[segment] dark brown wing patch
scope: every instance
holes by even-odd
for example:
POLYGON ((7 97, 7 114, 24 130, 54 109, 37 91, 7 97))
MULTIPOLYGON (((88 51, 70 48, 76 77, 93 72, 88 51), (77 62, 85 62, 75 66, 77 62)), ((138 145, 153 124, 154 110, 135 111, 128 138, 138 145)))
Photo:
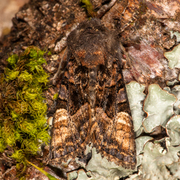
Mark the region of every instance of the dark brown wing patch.
POLYGON ((121 56, 119 43, 114 34, 104 27, 98 19, 94 19, 81 23, 69 36, 67 42, 68 46, 67 65, 63 77, 60 81, 60 86, 67 94, 63 96, 68 98, 64 99, 59 96, 58 103, 58 109, 56 112, 54 119, 54 127, 52 133, 51 149, 52 155, 52 160, 58 163, 67 162, 68 158, 73 160, 76 158, 83 159, 85 155, 86 144, 92 146, 99 152, 110 161, 112 161, 118 165, 127 168, 134 169, 136 162, 135 143, 133 127, 130 111, 125 89, 125 85, 123 80, 121 66, 121 56))

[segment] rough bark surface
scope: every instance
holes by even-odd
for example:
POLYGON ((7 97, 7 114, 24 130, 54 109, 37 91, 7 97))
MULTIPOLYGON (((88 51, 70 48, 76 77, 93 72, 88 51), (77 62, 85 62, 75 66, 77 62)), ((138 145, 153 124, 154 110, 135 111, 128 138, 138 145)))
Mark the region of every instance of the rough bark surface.
MULTIPOLYGON (((110 30, 116 33, 124 47, 123 54, 123 73, 125 82, 128 83, 133 80, 135 80, 147 86, 151 83, 156 83, 163 87, 165 86, 167 81, 178 79, 179 69, 171 69, 168 67, 168 63, 164 56, 164 52, 172 49, 178 43, 175 37, 171 38, 170 31, 178 31, 180 28, 180 10, 180 0, 174 0, 170 2, 167 0, 117 0, 113 6, 102 16, 101 23, 110 30)), ((0 71, 2 73, 7 64, 6 59, 13 53, 19 54, 20 53, 29 46, 37 46, 41 49, 51 51, 52 55, 51 58, 45 57, 47 64, 45 68, 51 75, 52 78, 56 72, 66 50, 66 41, 68 36, 80 23, 88 18, 86 10, 82 6, 79 0, 49 0, 45 1, 37 0, 32 0, 21 8, 12 20, 13 26, 9 34, 1 38, 0 45, 0 71)), ((8 153, 4 154, 1 154, 0 169, 0 174, 6 179, 16 179, 15 163, 6 157, 8 153)), ((49 107, 48 112, 49 116, 53 114, 55 110, 53 96, 58 91, 59 87, 57 83, 46 91, 47 102, 49 107)), ((110 2, 104 0, 100 1, 92 0, 95 11, 98 11, 110 2)), ((33 172, 28 167, 27 174, 29 173, 29 179, 33 178, 46 179, 43 175, 33 172)), ((31 160, 38 165, 43 158, 47 155, 48 150, 44 151, 43 157, 39 157, 39 161, 31 160)), ((53 174, 52 169, 46 166, 45 169, 53 174)), ((62 179, 66 177, 62 172, 58 172, 62 179)))

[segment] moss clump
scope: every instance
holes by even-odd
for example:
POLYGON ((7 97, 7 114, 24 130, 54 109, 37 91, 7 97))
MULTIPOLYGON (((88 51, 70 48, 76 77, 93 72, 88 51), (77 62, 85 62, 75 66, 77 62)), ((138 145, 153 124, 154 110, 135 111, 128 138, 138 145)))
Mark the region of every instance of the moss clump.
POLYGON ((53 97, 54 100, 57 100, 58 98, 58 93, 55 93, 53 97))
POLYGON ((94 10, 93 6, 90 0, 81 0, 79 1, 85 5, 81 6, 84 7, 87 11, 89 16, 92 17, 96 17, 97 14, 96 13, 94 10))
POLYGON ((34 47, 25 49, 27 50, 19 56, 17 55, 13 55, 7 59, 8 65, 4 72, 4 74, 0 74, 0 152, 3 152, 7 147, 12 153, 11 157, 14 158, 17 162, 25 164, 26 160, 31 155, 35 155, 39 149, 40 145, 43 143, 48 143, 50 137, 49 136, 47 130, 46 120, 45 115, 46 117, 47 106, 44 101, 43 90, 46 86, 48 81, 48 74, 43 70, 42 64, 46 63, 45 59, 43 58, 44 52, 34 47))

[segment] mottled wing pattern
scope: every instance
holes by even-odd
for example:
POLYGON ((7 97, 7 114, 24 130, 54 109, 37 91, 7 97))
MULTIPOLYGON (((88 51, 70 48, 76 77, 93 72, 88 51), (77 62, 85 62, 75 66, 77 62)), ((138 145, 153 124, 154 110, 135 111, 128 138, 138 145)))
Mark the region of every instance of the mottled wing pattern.
POLYGON ((69 159, 76 159, 74 158, 84 159, 85 153, 86 145, 92 146, 110 161, 112 161, 118 165, 127 168, 135 168, 136 161, 135 154, 135 144, 133 126, 128 102, 126 94, 125 86, 122 75, 121 64, 121 55, 118 41, 111 31, 105 28, 98 19, 94 19, 81 23, 69 36, 67 42, 68 46, 67 65, 62 78, 60 81, 60 90, 58 106, 54 120, 54 127, 52 133, 52 140, 51 145, 52 155, 52 159, 55 159, 59 162, 65 162, 69 159))
POLYGON ((81 145, 87 134, 87 130, 88 122, 87 123, 88 117, 88 105, 87 103, 81 107, 73 116, 69 116, 68 111, 65 109, 58 109, 55 114, 54 120, 54 124, 52 137, 51 144, 52 149, 51 150, 52 153, 50 158, 58 160, 56 162, 58 163, 67 162, 68 159, 74 159, 77 157, 83 159, 83 153, 86 147, 81 146, 81 145))

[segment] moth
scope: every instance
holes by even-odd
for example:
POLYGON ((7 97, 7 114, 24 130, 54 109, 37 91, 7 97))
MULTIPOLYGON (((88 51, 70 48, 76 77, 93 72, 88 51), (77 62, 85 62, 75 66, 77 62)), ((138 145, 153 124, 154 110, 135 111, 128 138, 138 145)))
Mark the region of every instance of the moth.
POLYGON ((73 31, 69 34, 67 41, 67 55, 66 64, 61 73, 61 78, 59 82, 60 90, 56 112, 54 118, 51 143, 51 158, 52 164, 62 164, 66 162, 78 160, 88 163, 89 155, 85 153, 87 146, 95 147, 97 152, 119 166, 130 169, 134 169, 136 164, 135 141, 132 118, 126 93, 125 84, 123 79, 122 70, 121 53, 120 44, 117 36, 101 24, 100 19, 93 18, 93 19, 84 21, 73 31))

